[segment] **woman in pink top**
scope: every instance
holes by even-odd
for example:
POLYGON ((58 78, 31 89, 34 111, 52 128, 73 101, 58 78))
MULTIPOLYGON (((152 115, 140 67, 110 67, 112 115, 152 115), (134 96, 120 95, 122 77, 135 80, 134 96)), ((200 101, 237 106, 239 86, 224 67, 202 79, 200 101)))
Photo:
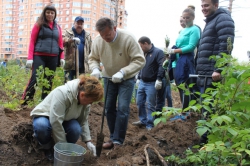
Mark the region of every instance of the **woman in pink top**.
MULTIPOLYGON (((45 70, 46 66, 49 70, 55 71, 60 62, 60 65, 62 66, 65 64, 63 51, 63 47, 62 32, 60 26, 55 22, 56 16, 56 11, 55 7, 51 5, 46 5, 43 11, 32 29, 28 54, 28 58, 25 66, 32 69, 32 74, 22 98, 24 101, 21 105, 27 105, 28 101, 32 101, 35 93, 35 89, 34 87, 37 82, 36 77, 37 72, 36 71, 41 65, 45 70), (59 60, 60 57, 60 61, 59 60)), ((43 99, 47 96, 47 92, 51 91, 52 86, 52 82, 53 76, 49 76, 43 75, 49 81, 50 87, 43 87, 41 99, 43 99)))

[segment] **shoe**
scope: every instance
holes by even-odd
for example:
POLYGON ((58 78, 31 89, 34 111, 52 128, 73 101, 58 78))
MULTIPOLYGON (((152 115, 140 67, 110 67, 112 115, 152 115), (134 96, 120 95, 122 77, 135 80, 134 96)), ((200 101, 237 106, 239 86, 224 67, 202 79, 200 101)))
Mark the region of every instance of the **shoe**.
POLYGON ((144 124, 140 121, 136 121, 138 122, 133 122, 132 125, 139 126, 143 126, 144 124))
POLYGON ((53 148, 49 149, 45 149, 44 152, 45 156, 49 161, 53 161, 54 159, 54 155, 53 148))
POLYGON ((151 131, 152 129, 153 128, 149 127, 145 129, 147 129, 147 131, 151 131))
POLYGON ((105 149, 112 149, 114 146, 113 142, 111 140, 107 141, 109 142, 103 143, 102 147, 105 149))

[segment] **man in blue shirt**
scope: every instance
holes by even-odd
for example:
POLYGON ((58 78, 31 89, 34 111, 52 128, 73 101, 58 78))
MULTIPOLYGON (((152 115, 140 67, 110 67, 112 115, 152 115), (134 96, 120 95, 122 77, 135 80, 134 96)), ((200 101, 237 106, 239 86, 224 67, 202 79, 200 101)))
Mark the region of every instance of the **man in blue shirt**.
POLYGON ((65 72, 65 81, 74 79, 76 77, 80 74, 89 72, 89 69, 87 61, 88 61, 88 55, 90 54, 91 50, 92 41, 90 33, 86 32, 83 28, 84 28, 84 19, 80 16, 79 16, 75 18, 74 25, 72 28, 64 30, 63 35, 64 48, 65 58, 65 64, 64 68, 65 72))

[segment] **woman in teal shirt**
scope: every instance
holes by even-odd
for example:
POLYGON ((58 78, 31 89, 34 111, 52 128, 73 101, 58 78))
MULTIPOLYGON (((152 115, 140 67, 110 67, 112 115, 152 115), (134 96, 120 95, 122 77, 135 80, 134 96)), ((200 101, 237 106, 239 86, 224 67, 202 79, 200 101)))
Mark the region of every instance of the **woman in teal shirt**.
MULTIPOLYGON (((176 41, 176 49, 168 49, 168 53, 172 54, 176 54, 177 60, 174 74, 175 82, 177 86, 187 81, 189 77, 189 74, 195 74, 194 57, 194 51, 199 41, 201 32, 199 28, 195 25, 193 23, 195 16, 194 12, 193 10, 188 8, 183 11, 182 15, 182 19, 183 19, 186 26, 186 27, 181 30, 179 35, 176 41)), ((179 89, 181 101, 183 102, 183 90, 179 89)))

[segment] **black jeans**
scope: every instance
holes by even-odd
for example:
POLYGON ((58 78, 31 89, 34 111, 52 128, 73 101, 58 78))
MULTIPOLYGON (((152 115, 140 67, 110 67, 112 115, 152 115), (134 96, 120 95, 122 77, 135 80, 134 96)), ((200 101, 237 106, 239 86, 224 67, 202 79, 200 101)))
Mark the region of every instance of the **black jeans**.
MULTIPOLYGON (((35 92, 35 90, 34 86, 36 85, 37 81, 36 79, 37 75, 37 68, 38 70, 40 66, 44 66, 43 67, 44 70, 46 67, 50 70, 55 71, 57 66, 58 60, 58 56, 54 56, 34 55, 32 70, 32 74, 25 91, 24 92, 22 98, 22 99, 26 101, 22 104, 27 104, 27 101, 33 100, 35 92)), ((51 91, 52 85, 52 80, 54 76, 46 76, 45 74, 44 78, 48 80, 50 85, 50 87, 48 88, 43 87, 42 90, 42 94, 41 99, 44 99, 47 95, 48 94, 47 91, 51 91)))

